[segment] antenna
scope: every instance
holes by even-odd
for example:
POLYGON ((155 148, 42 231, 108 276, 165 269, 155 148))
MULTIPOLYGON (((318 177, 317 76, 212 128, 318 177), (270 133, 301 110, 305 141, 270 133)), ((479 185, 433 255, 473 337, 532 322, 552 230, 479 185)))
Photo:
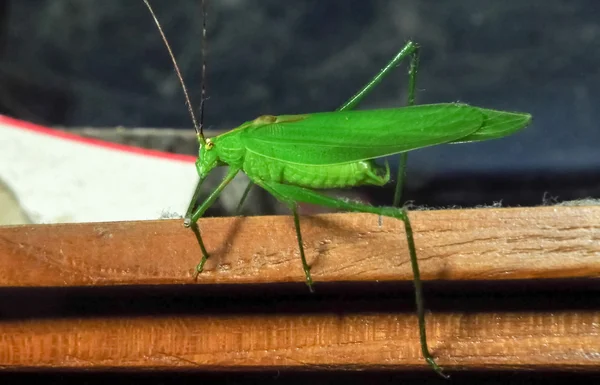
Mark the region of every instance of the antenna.
POLYGON ((206 1, 202 0, 202 16, 203 20, 202 39, 202 47, 201 45, 202 58, 201 88, 200 115, 200 130, 203 140, 206 142, 202 134, 203 129, 204 125, 204 108, 206 99, 206 60, 207 34, 206 21, 207 17, 206 6, 206 1))
POLYGON ((160 24, 152 8, 147 0, 143 0, 153 18, 174 65, 175 71, 182 87, 189 113, 193 122, 196 133, 203 143, 208 143, 203 134, 203 120, 205 99, 205 74, 206 62, 204 58, 205 51, 206 31, 206 13, 205 0, 202 1, 203 17, 203 31, 202 50, 203 54, 202 77, 202 88, 200 108, 201 112, 200 119, 200 124, 199 126, 194 114, 190 99, 182 76, 171 48, 160 24))

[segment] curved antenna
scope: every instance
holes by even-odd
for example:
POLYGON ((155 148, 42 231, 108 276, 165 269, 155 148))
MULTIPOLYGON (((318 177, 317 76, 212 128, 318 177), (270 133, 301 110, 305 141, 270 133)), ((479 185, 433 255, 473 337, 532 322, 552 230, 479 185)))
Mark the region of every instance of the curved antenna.
MULTIPOLYGON (((151 14, 168 51, 171 58, 178 78, 182 87, 189 113, 192 119, 195 131, 199 138, 206 144, 206 140, 203 134, 203 125, 202 127, 205 95, 204 79, 205 67, 205 63, 203 58, 203 76, 202 89, 201 112, 201 123, 199 126, 194 114, 188 93, 182 76, 171 48, 168 42, 161 26, 152 8, 147 0, 143 0, 151 14)), ((206 25, 204 20, 203 42, 205 39, 206 32, 205 25, 206 25)), ((203 13, 205 14, 204 0, 203 2, 203 13)))
POLYGON ((201 48, 202 54, 202 63, 201 86, 200 116, 200 134, 205 142, 202 132, 203 132, 204 122, 204 108, 206 99, 206 51, 207 41, 206 14, 207 16, 206 7, 206 1, 202 0, 202 17, 203 21, 202 38, 202 44, 201 48))

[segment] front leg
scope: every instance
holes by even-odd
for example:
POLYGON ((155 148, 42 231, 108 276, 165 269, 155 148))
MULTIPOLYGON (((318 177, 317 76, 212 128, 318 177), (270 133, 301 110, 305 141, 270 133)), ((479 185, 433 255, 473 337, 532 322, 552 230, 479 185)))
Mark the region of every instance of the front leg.
POLYGON ((203 271, 203 268, 209 257, 209 255, 206 250, 197 222, 199 219, 205 212, 216 200, 225 187, 232 181, 239 171, 239 169, 229 167, 228 171, 224 179, 202 204, 195 209, 196 205, 196 201, 200 193, 200 189, 201 185, 206 178, 206 176, 201 176, 187 211, 184 222, 184 226, 190 228, 194 233, 203 255, 201 260, 196 267, 194 275, 194 279, 197 279, 198 275, 203 271))

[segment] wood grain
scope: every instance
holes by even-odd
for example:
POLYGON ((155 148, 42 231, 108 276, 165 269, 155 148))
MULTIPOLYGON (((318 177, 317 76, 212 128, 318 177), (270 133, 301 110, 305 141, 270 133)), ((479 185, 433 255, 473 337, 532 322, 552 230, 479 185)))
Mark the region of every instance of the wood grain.
MULTIPOLYGON (((421 357, 414 315, 392 314, 346 315, 320 314, 299 316, 202 316, 115 318, 49 319, 0 323, 0 366, 23 368, 164 368, 213 369, 274 368, 321 369, 375 369, 428 370, 421 357)), ((430 344, 441 365, 450 370, 463 369, 562 369, 597 370, 600 365, 600 311, 576 313, 563 312, 529 313, 435 314, 429 318, 430 344)))
MULTIPOLYGON (((456 210, 411 212, 423 280, 489 280, 591 277, 600 277, 600 207, 585 206, 581 207, 556 207, 456 210)), ((192 232, 183 228, 181 219, 155 221, 36 225, 0 227, 0 286, 15 287, 159 284, 194 284, 192 273, 201 255, 192 232)), ((377 216, 368 214, 327 214, 304 217, 301 223, 306 252, 315 282, 412 280, 402 223, 385 217, 380 227, 377 216)), ((201 219, 200 224, 211 258, 196 283, 248 283, 303 282, 303 275, 291 216, 268 216, 264 217, 211 218, 201 219)))

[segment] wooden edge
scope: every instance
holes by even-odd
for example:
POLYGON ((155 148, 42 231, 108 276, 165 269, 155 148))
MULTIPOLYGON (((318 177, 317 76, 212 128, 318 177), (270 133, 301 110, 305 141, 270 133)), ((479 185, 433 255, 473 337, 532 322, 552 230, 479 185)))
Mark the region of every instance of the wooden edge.
MULTIPOLYGON (((422 359, 415 316, 411 314, 350 314, 266 315, 228 316, 218 315, 92 318, 70 318, 5 321, 0 322, 0 369, 82 368, 89 369, 164 369, 238 370, 242 369, 365 370, 382 369, 405 370, 430 370, 422 359)), ((434 314, 429 317, 429 343, 440 364, 448 371, 470 369, 507 370, 597 370, 600 365, 600 311, 579 312, 553 311, 549 312, 467 313, 434 314)))
MULTIPOLYGON (((0 287, 21 287, 182 284, 302 282, 304 278, 291 216, 265 216, 256 217, 206 218, 199 222, 211 258, 196 282, 191 277, 201 253, 192 232, 184 228, 181 220, 170 220, 14 226, 0 227, 0 287)), ((410 212, 422 277, 426 280, 494 280, 585 277, 596 278, 600 275, 600 206, 552 207, 451 210, 410 212)), ((403 225, 399 221, 384 217, 380 225, 378 216, 369 214, 326 214, 301 218, 301 223, 305 248, 315 282, 412 280, 403 225)))

